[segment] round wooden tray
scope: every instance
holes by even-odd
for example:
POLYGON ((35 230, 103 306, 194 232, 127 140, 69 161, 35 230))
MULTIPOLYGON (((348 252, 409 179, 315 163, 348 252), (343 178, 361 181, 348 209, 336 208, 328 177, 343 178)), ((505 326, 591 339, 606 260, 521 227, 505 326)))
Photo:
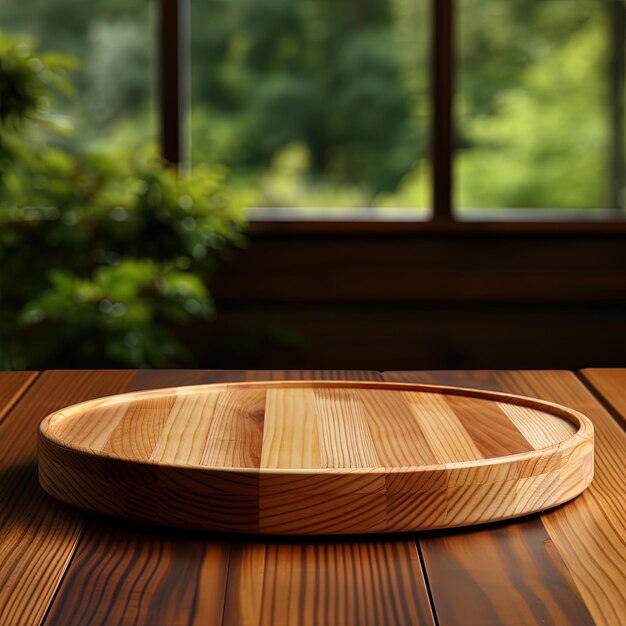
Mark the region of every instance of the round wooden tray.
POLYGON ((539 400, 477 390, 399 383, 329 381, 285 382, 281 381, 193 386, 125 394, 86 402, 55 412, 42 421, 39 433, 39 478, 44 489, 58 499, 87 510, 143 522, 214 531, 278 534, 333 534, 424 530, 467 525, 516 517, 560 504, 580 494, 593 479, 593 426, 587 418, 574 410, 539 400))

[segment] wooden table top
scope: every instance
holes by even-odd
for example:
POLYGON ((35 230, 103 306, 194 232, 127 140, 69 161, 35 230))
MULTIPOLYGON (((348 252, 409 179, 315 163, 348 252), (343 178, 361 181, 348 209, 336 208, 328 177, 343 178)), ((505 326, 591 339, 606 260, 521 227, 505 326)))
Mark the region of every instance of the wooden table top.
POLYGON ((360 371, 49 371, 41 373, 0 372, 0 626, 132 625, 145 626, 438 626, 626 625, 626 370, 587 369, 579 372, 543 371, 370 372, 360 371), (52 500, 37 484, 36 429, 43 416, 70 404, 114 393, 200 383, 300 378, 404 381, 473 387, 536 397, 568 406, 588 416, 594 424, 596 437, 595 479, 587 491, 565 506, 517 520, 452 531, 305 539, 268 539, 154 528, 85 514, 52 500))

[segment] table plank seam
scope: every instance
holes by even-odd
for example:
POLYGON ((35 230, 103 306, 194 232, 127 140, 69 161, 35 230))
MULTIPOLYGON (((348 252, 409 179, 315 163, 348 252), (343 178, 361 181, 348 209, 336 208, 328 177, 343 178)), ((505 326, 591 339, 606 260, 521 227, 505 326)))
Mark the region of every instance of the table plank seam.
POLYGON ((16 407, 18 403, 27 395, 35 383, 41 376, 41 372, 35 371, 30 379, 30 380, 23 385, 6 405, 0 409, 0 425, 5 421, 16 407))
POLYGON ((425 584, 434 624, 434 626, 439 626, 439 620, 436 609, 433 595, 427 569, 426 567, 419 536, 415 540, 416 547, 419 559, 420 566, 425 584))
MULTIPOLYGON (((420 537, 419 536, 414 539, 419 560, 419 565, 426 589, 429 604, 434 626, 439 626, 439 621, 433 595, 428 571, 425 562, 422 549, 420 537)), ((389 371, 385 370, 377 370, 377 372, 380 376, 382 380, 385 380, 385 374, 389 371)))
POLYGON ((626 433, 626 418, 621 413, 618 408, 611 403, 585 374, 583 370, 576 370, 574 374, 602 407, 606 412, 610 414, 626 433))
MULTIPOLYGON (((227 552, 227 561, 225 571, 225 581, 224 592, 222 596, 221 617, 220 622, 221 626, 226 626, 225 619, 226 621, 227 595, 227 590, 231 567, 232 547, 232 542, 229 542, 227 552)), ((196 588, 196 602, 197 600, 197 594, 199 590, 196 588)))
POLYGON ((79 534, 71 554, 67 561, 52 595, 40 622, 41 626, 46 626, 49 615, 53 607, 57 597, 62 587, 66 577, 73 563, 75 558, 78 553, 78 549, 85 534, 85 531, 89 523, 89 519, 85 519, 80 529, 79 534))

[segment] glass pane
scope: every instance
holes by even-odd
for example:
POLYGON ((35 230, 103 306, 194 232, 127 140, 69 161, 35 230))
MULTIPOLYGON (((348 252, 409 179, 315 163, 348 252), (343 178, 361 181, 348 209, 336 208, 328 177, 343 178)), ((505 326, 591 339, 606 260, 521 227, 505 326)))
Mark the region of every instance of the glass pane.
POLYGON ((153 5, 145 0, 99 0, 95 2, 85 2, 81 0, 31 0, 26 8, 22 0, 1 0, 0 5, 0 28, 8 34, 32 37, 39 45, 39 50, 69 53, 78 59, 79 67, 69 75, 77 90, 73 98, 60 98, 53 108, 57 112, 71 116, 76 130, 70 140, 85 149, 93 145, 117 145, 134 147, 148 141, 156 141, 155 108, 153 99, 156 64, 153 5))
POLYGON ((611 103, 611 82, 621 78, 611 74, 611 3, 594 0, 459 0, 458 32, 459 36, 458 88, 456 101, 457 147, 455 158, 455 204, 462 217, 533 217, 547 214, 535 209, 554 209, 552 216, 590 217, 611 215, 611 211, 599 209, 613 206, 616 182, 610 171, 624 146, 623 127, 619 137, 614 137, 611 103))
POLYGON ((425 0, 232 0, 196 0, 192 4, 192 108, 191 125, 193 162, 226 164, 241 183, 255 191, 255 206, 319 209, 331 218, 339 207, 360 207, 362 216, 398 215, 390 208, 411 207, 418 210, 400 212, 404 215, 424 216, 430 201, 428 168, 426 162, 428 121, 427 20, 425 0))

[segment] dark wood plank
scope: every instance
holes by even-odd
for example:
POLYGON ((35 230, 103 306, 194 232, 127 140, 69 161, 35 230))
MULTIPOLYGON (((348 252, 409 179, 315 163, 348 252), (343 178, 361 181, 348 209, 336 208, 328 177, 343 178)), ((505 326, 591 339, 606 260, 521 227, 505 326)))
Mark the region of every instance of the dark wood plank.
POLYGON ((0 423, 0 624, 11 626, 37 626, 41 623, 71 558, 83 528, 85 517, 78 512, 58 503, 44 493, 38 484, 36 461, 36 430, 40 421, 50 412, 79 401, 122 391, 132 376, 131 372, 44 372, 0 423))
POLYGON ((90 518, 89 523, 45 624, 74 625, 91 625, 200 626, 221 624, 223 602, 229 554, 229 543, 207 540, 190 533, 187 538, 181 533, 161 529, 90 518))
POLYGON ((436 612, 441 626, 463 625, 498 626, 525 626, 549 624, 560 625, 589 625, 593 623, 562 560, 541 521, 536 515, 516 522, 437 534, 422 538, 420 543, 436 612))
POLYGON ((359 302, 365 304, 376 301, 385 304, 418 302, 430 307, 435 302, 462 304, 467 303, 544 302, 562 303, 600 302, 625 303, 626 294, 623 288, 626 261, 626 226, 612 227, 603 234, 576 235, 562 224, 545 225, 544 233, 524 233, 521 224, 500 224, 501 233, 489 235, 489 225, 458 224, 453 232, 441 232, 442 225, 421 223, 417 234, 403 224, 397 233, 279 233, 251 234, 253 245, 234 251, 230 262, 220 267, 212 282, 212 290, 219 305, 238 302, 242 305, 276 303, 307 303, 314 304, 359 302))
MULTIPOLYGON (((467 625, 512 626, 550 624, 581 626, 593 624, 587 596, 583 596, 579 577, 575 579, 567 561, 543 522, 545 514, 500 524, 449 532, 434 533, 421 538, 420 543, 435 608, 440 626, 467 625)), ((562 402, 575 408, 599 410, 572 376, 565 372, 533 372, 525 373, 491 372, 390 372, 383 374, 386 380, 418 382, 472 387, 523 394, 562 402)))
POLYGON ((129 385, 127 391, 135 391, 180 386, 226 382, 236 382, 245 380, 246 372, 242 370, 138 370, 129 385))
MULTIPOLYGON (((334 543, 316 543, 316 548, 298 552, 294 542, 284 541, 266 548, 264 542, 252 542, 232 536, 219 537, 177 532, 169 529, 153 529, 92 517, 88 525, 47 620, 45 626, 133 624, 139 626, 218 625, 222 623, 248 625, 307 624, 296 609, 302 603, 319 602, 304 592, 301 586, 302 575, 314 577, 320 590, 327 589, 328 597, 324 615, 343 615, 346 596, 360 603, 361 623, 398 625, 411 624, 434 624, 415 543, 387 541, 372 543, 372 547, 336 548, 334 543), (365 621, 364 611, 375 602, 387 621, 365 621), (256 596, 241 596, 239 588, 244 574, 248 585, 262 585, 256 596), (256 603, 254 598, 274 598, 274 604, 256 603), (342 584, 350 595, 337 594, 336 584, 342 584), (286 612, 280 598, 290 598, 290 609, 286 612), (286 574, 274 583, 277 567, 286 574), (301 560, 291 560, 295 550, 301 560), (265 557, 266 551, 273 556, 268 561, 265 557)), ((188 384, 245 380, 260 380, 293 378, 381 378, 376 372, 303 371, 293 372, 265 371, 195 371, 159 372, 139 371, 128 387, 134 390, 188 384)))
POLYGON ((26 372, 4 371, 0 373, 0 421, 11 409, 26 390, 27 388, 37 376, 38 372, 26 372))
POLYGON ((590 389, 597 395, 599 400, 604 403, 625 428, 626 426, 626 368, 593 368, 580 370, 580 376, 590 389))
POLYGON ((397 625, 416 626, 433 623, 416 547, 413 541, 323 541, 235 544, 232 549, 223 626, 372 626, 397 625))
MULTIPOLYGON (((571 368, 583 363, 600 362, 609 366, 621 366, 626 348, 626 335, 623 331, 626 306, 586 301, 569 305, 565 316, 563 303, 521 303, 503 304, 464 302, 423 303, 382 302, 373 300, 366 303, 317 303, 313 304, 262 302, 226 302, 220 305, 220 314, 211 326, 199 324, 181 329, 180 336, 193 350, 198 362, 224 368, 237 367, 242 361, 252 368, 293 367, 387 369, 532 368, 539 364, 546 368, 571 368), (579 341, 583 328, 586 341, 579 341), (537 333, 541 333, 541 341, 536 341, 537 333)), ((413 284, 422 285, 417 278, 413 284)))

